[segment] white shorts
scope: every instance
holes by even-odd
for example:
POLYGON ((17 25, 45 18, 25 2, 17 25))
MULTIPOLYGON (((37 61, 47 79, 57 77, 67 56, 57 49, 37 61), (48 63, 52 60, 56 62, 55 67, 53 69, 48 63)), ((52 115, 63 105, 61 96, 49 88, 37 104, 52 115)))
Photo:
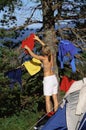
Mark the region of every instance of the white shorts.
POLYGON ((57 94, 58 92, 58 83, 57 79, 55 75, 51 75, 51 76, 44 77, 43 82, 43 92, 45 96, 50 96, 54 94, 57 94))

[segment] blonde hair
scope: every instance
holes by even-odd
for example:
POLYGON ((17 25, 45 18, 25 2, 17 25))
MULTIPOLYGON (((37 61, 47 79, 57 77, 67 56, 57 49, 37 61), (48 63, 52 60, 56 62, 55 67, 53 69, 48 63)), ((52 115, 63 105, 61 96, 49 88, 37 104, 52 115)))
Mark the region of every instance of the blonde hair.
POLYGON ((51 51, 49 47, 49 46, 46 45, 42 47, 42 55, 44 56, 48 56, 48 60, 51 61, 51 51))

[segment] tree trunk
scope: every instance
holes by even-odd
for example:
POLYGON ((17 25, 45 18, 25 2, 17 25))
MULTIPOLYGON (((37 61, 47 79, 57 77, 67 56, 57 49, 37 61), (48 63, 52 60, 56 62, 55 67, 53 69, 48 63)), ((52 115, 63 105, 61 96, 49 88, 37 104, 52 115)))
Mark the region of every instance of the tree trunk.
POLYGON ((41 0, 42 5, 43 17, 43 22, 44 36, 44 40, 47 45, 49 45, 54 56, 54 62, 55 68, 55 72, 57 76, 58 79, 58 69, 56 59, 57 51, 57 47, 56 42, 57 44, 56 33, 54 27, 55 27, 54 16, 54 11, 52 9, 52 2, 53 4, 52 0, 41 0))

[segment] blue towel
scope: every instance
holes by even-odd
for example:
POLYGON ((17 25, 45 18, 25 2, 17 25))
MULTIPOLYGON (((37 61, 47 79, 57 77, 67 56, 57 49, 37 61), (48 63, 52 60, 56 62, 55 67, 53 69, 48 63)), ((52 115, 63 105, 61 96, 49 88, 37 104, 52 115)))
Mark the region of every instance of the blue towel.
POLYGON ((10 80, 10 88, 13 89, 14 87, 14 85, 17 81, 19 84, 21 90, 22 88, 22 82, 21 75, 22 77, 22 72, 21 68, 16 68, 18 69, 15 69, 8 71, 4 73, 4 76, 8 76, 8 77, 10 80))

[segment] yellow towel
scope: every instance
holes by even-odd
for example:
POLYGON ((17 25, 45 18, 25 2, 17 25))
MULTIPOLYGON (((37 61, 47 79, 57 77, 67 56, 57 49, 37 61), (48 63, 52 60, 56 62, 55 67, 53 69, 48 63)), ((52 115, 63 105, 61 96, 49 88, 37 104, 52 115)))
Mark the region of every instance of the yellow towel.
POLYGON ((35 74, 41 70, 41 61, 37 59, 34 58, 30 61, 25 61, 23 64, 29 73, 30 75, 34 75, 35 74))

